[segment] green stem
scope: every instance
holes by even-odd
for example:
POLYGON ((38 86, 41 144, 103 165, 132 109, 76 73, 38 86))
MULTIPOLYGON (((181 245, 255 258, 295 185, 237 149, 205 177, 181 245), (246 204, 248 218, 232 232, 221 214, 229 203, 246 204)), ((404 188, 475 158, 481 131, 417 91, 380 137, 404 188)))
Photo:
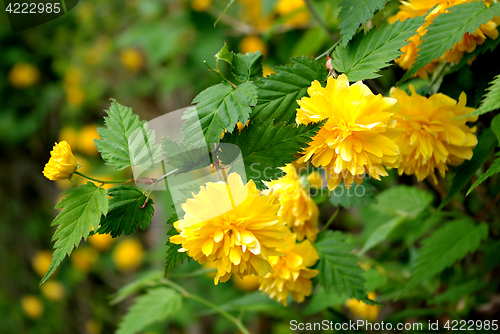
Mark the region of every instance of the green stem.
POLYGON ((93 181, 105 184, 108 183, 120 183, 133 182, 133 179, 124 180, 112 181, 106 181, 93 178, 85 175, 77 171, 75 171, 74 174, 76 174, 88 179, 92 181, 93 181))
POLYGON ((144 209, 152 193, 155 189, 158 183, 163 180, 172 175, 178 171, 178 169, 174 169, 174 170, 156 179, 151 190, 146 198, 145 202, 144 203, 141 207, 141 209, 144 209))
POLYGON ((224 81, 230 84, 234 88, 232 89, 237 89, 237 86, 230 81, 221 74, 221 72, 215 69, 206 61, 204 61, 204 63, 209 69, 209 70, 214 72, 224 81))
POLYGON ((315 18, 320 26, 321 26, 333 41, 335 41, 335 35, 334 35, 323 21, 319 15, 314 8, 309 0, 305 0, 307 6, 309 10, 315 18))
POLYGON ((324 226, 321 231, 322 232, 326 231, 329 226, 335 219, 337 217, 341 210, 341 209, 340 205, 337 209, 324 226))
POLYGON ((161 282, 166 285, 171 287, 181 293, 185 297, 199 302, 211 308, 223 316, 237 326, 240 331, 245 334, 251 334, 245 327, 240 320, 234 317, 230 314, 215 304, 197 295, 190 293, 182 287, 175 283, 167 279, 162 279, 161 282))
POLYGON ((338 39, 336 43, 335 41, 335 44, 322 54, 314 59, 317 60, 318 60, 330 54, 338 44, 341 40, 340 38, 339 41, 338 39))

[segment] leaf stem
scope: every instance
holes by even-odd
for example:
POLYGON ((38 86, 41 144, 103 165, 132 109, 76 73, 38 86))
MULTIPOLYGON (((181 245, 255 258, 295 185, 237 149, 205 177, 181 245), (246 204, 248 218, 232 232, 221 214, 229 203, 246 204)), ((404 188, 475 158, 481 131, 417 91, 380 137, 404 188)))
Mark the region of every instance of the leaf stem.
POLYGON ((110 183, 116 184, 117 183, 123 183, 132 182, 135 180, 131 179, 126 180, 110 181, 106 181, 93 178, 85 175, 77 171, 74 172, 74 173, 92 181, 98 182, 103 184, 110 183))
POLYGON ((233 89, 237 89, 237 86, 230 81, 226 78, 223 76, 221 72, 215 69, 206 61, 204 61, 204 63, 209 69, 209 70, 214 72, 224 81, 232 85, 233 89))
POLYGON ((341 207, 339 206, 337 209, 324 226, 321 231, 322 232, 326 231, 329 226, 333 222, 340 212, 341 211, 341 207))
POLYGON ((335 36, 330 30, 327 26, 323 21, 312 5, 310 1, 311 0, 305 0, 307 6, 309 10, 315 18, 318 23, 325 31, 334 42, 336 38, 335 36))
POLYGON ((330 54, 335 48, 341 40, 341 38, 335 42, 333 46, 329 48, 329 49, 319 56, 314 59, 317 60, 318 60, 330 54))
POLYGON ((181 293, 185 297, 199 302, 211 308, 223 316, 237 326, 240 331, 245 334, 251 334, 245 327, 242 323, 241 320, 236 318, 215 304, 197 295, 190 293, 179 285, 167 279, 162 279, 161 282, 166 285, 171 287, 181 293))
POLYGON ((141 207, 141 209, 144 209, 146 205, 149 200, 152 193, 155 189, 158 183, 163 180, 172 175, 178 171, 178 169, 175 169, 158 178, 154 181, 153 186, 146 199, 144 203, 141 207))

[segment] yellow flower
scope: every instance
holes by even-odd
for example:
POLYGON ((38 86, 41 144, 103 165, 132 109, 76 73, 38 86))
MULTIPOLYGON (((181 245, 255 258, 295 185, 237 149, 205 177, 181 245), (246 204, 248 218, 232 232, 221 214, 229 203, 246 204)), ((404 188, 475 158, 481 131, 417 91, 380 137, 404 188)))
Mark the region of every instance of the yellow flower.
POLYGON ((93 235, 88 237, 88 239, 87 239, 90 244, 96 248, 101 251, 104 251, 110 248, 110 247, 114 241, 110 234, 95 234, 93 235))
MULTIPOLYGON (((349 311, 355 316, 367 320, 374 322, 377 318, 381 307, 373 305, 369 305, 361 301, 354 299, 348 299, 344 304, 349 311)), ((368 293, 368 298, 372 300, 376 300, 376 294, 377 293, 373 292, 368 293)))
POLYGON ((50 180, 61 180, 68 179, 72 175, 75 170, 77 166, 77 161, 72 152, 71 148, 67 142, 63 140, 62 142, 56 143, 51 152, 50 151, 51 156, 43 171, 44 176, 50 180))
POLYGON ((306 25, 309 21, 309 12, 306 7, 307 6, 304 0, 279 0, 275 7, 275 11, 281 16, 293 15, 287 19, 285 24, 291 26, 302 26, 306 25), (291 14, 295 12, 295 14, 291 14))
POLYGON ((59 301, 63 299, 64 297, 64 288, 60 282, 53 280, 49 280, 43 284, 40 288, 42 293, 47 299, 55 301, 59 301))
POLYGON ((278 216, 279 204, 275 204, 270 196, 260 193, 252 180, 245 185, 238 174, 232 172, 227 179, 227 184, 223 182, 208 182, 205 187, 200 187, 200 192, 181 206, 185 212, 184 219, 177 221, 174 226, 180 234, 170 238, 171 243, 182 244, 181 251, 187 251, 189 256, 193 258, 201 264, 208 262, 217 262, 217 273, 214 279, 214 283, 225 282, 235 273, 242 277, 246 275, 265 275, 271 271, 271 267, 268 261, 269 256, 281 255, 275 248, 287 246, 283 239, 287 232, 282 218, 278 216))
POLYGON ((50 251, 44 250, 36 253, 36 254, 32 259, 31 263, 36 273, 41 277, 43 277, 48 270, 50 266, 52 259, 52 254, 50 251))
POLYGON ((206 11, 210 6, 212 2, 212 0, 192 0, 191 3, 191 8, 196 11, 201 12, 206 11))
POLYGON ((67 103, 74 106, 78 106, 82 104, 84 100, 85 95, 82 89, 79 85, 65 85, 64 88, 66 95, 67 103))
POLYGON ((392 115, 397 109, 397 101, 392 98, 385 98, 380 95, 374 95, 367 86, 360 81, 350 86, 347 77, 343 74, 336 79, 330 77, 324 89, 318 81, 314 81, 308 89, 308 97, 303 97, 298 103, 300 107, 297 111, 296 123, 301 124, 315 123, 327 119, 324 125, 313 138, 304 152, 304 156, 298 160, 298 164, 310 160, 315 167, 324 167, 328 176, 328 189, 333 190, 343 179, 347 189, 354 182, 361 184, 365 172, 375 179, 380 180, 380 176, 388 175, 383 166, 398 167, 399 148, 391 138, 397 134, 393 131, 394 123, 391 119, 392 115))
POLYGON ((263 67, 263 76, 265 77, 276 73, 271 66, 267 65, 264 64, 263 67))
POLYGON ((65 126, 67 127, 62 128, 60 132, 59 133, 59 139, 60 141, 64 140, 72 147, 77 147, 78 143, 78 132, 74 127, 70 126, 65 126))
POLYGON ((317 171, 312 171, 307 177, 308 182, 309 180, 309 186, 312 187, 317 188, 321 188, 323 184, 323 178, 321 174, 317 171))
POLYGON ((259 277, 254 275, 249 275, 241 278, 238 276, 233 276, 232 279, 233 284, 240 290, 243 291, 252 291, 256 290, 259 286, 259 277))
POLYGON ((240 0, 242 7, 241 13, 242 21, 248 22, 259 31, 265 31, 272 23, 273 19, 272 15, 265 16, 263 12, 262 0, 240 0))
POLYGON ((399 174, 415 174, 420 182, 430 175, 436 184, 435 167, 439 170, 440 175, 444 177, 447 169, 447 164, 460 165, 466 159, 471 159, 473 149, 477 143, 477 138, 473 133, 476 128, 470 128, 466 125, 466 121, 475 121, 478 117, 457 118, 473 112, 473 108, 466 107, 466 93, 461 94, 458 102, 443 94, 436 94, 427 98, 416 93, 414 87, 410 85, 411 96, 401 89, 392 88, 390 96, 398 100, 401 106, 394 116, 396 120, 396 128, 402 131, 395 139, 401 151, 402 161, 399 167, 399 174))
POLYGON ((94 125, 85 125, 81 130, 79 134, 79 150, 90 156, 97 155, 98 152, 94 144, 94 139, 100 139, 99 135, 97 131, 97 127, 94 125))
POLYGON ((241 53, 246 54, 244 53, 253 52, 251 53, 258 51, 263 55, 267 55, 267 46, 259 36, 245 36, 241 41, 239 46, 241 53))
POLYGON ((137 49, 131 48, 127 48, 122 51, 120 56, 122 64, 128 69, 135 72, 136 71, 140 69, 143 65, 143 58, 141 54, 137 49))
POLYGON ((80 270, 84 272, 87 272, 91 270, 94 264, 98 259, 99 255, 97 251, 92 248, 88 247, 80 248, 73 251, 70 258, 73 265, 80 270))
POLYGON ((24 312, 29 318, 36 319, 40 317, 42 315, 44 307, 41 301, 38 297, 30 295, 21 298, 21 306, 24 312))
POLYGON ((29 64, 16 64, 10 71, 8 76, 10 84, 14 87, 19 88, 25 88, 31 86, 36 83, 39 77, 39 71, 33 66, 29 64))
POLYGON ((120 270, 125 271, 129 271, 137 269, 141 264, 143 260, 144 256, 144 252, 143 247, 139 240, 130 238, 122 241, 114 248, 113 253, 113 260, 116 265, 120 270))
POLYGON ((83 75, 82 71, 79 69, 75 67, 70 67, 66 70, 64 78, 64 84, 67 85, 78 85, 82 79, 83 75))
POLYGON ((289 228, 291 228, 296 235, 298 240, 301 241, 306 237, 312 242, 316 241, 316 237, 319 232, 318 227, 318 221, 319 211, 317 206, 307 190, 303 188, 300 182, 300 177, 295 169, 292 165, 288 165, 281 169, 287 174, 280 179, 269 182, 264 182, 274 195, 278 196, 281 206, 278 214, 283 217, 289 228))
POLYGON ((283 256, 271 256, 269 260, 272 266, 273 272, 261 279, 261 283, 259 289, 268 294, 272 298, 286 306, 289 293, 296 302, 303 302, 306 296, 311 295, 312 285, 311 278, 315 277, 319 272, 308 268, 314 265, 320 257, 317 252, 308 239, 299 244, 296 243, 296 235, 290 232, 285 239, 288 247, 278 250, 286 254, 283 256))

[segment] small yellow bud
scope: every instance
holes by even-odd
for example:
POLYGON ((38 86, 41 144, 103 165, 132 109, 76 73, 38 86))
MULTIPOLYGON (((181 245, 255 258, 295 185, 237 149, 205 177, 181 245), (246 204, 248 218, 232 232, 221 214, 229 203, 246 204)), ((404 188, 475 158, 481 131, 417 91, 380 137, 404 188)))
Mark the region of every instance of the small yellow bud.
POLYGON ((118 244, 115 248, 113 252, 113 259, 116 265, 120 270, 125 271, 133 270, 138 268, 142 262, 144 255, 144 251, 141 243, 136 239, 125 239, 118 244))
POLYGON ((50 152, 51 156, 50 160, 45 166, 43 172, 44 176, 50 180, 61 180, 68 179, 72 175, 75 170, 77 166, 77 161, 75 157, 72 152, 70 145, 66 141, 62 141, 55 144, 52 151, 50 152))
POLYGON ((41 301, 38 297, 30 295, 21 298, 21 306, 24 312, 29 318, 36 319, 40 317, 42 315, 43 311, 43 305, 41 301))

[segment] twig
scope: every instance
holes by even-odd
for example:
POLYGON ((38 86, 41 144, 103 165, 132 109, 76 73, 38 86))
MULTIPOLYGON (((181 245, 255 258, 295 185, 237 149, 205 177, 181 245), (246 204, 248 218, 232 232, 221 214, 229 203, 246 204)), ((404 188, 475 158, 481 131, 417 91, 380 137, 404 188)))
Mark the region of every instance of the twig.
POLYGON ((322 232, 326 231, 329 226, 335 219, 337 217, 341 210, 341 207, 339 206, 332 216, 330 218, 326 224, 324 226, 321 231, 322 232))
POLYGON ((493 201, 477 214, 475 215, 474 220, 478 220, 479 219, 497 203, 500 198, 500 191, 493 201))

